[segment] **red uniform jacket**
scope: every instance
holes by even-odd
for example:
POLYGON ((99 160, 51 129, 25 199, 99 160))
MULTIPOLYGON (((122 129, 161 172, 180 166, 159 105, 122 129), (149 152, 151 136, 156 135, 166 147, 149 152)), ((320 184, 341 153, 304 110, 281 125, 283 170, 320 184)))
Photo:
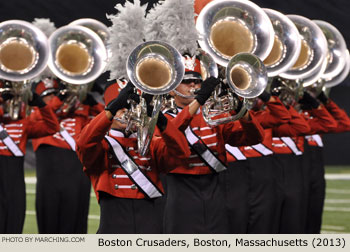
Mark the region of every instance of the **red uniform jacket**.
POLYGON ((283 124, 279 126, 272 128, 272 136, 273 134, 272 143, 272 147, 271 145, 272 151, 276 154, 292 154, 293 152, 286 144, 281 138, 282 137, 290 137, 300 135, 304 135, 310 132, 310 127, 309 125, 303 116, 296 111, 293 107, 289 107, 288 111, 290 112, 291 118, 288 123, 283 124))
MULTIPOLYGON (((264 136, 263 129, 251 111, 250 113, 251 121, 241 120, 220 125, 215 127, 211 127, 204 121, 202 113, 200 112, 192 116, 190 115, 188 105, 171 121, 181 130, 184 131, 189 125, 193 131, 211 151, 219 159, 225 164, 226 162, 226 155, 225 144, 229 144, 233 146, 251 145, 256 144, 262 141, 264 136)), ((212 171, 192 149, 191 152, 191 156, 170 172, 172 173, 191 174, 195 175, 212 173, 212 171)), ((167 114, 168 118, 172 118, 172 116, 167 114)), ((188 149, 188 143, 186 143, 188 149)))
MULTIPOLYGON (((97 112, 103 110, 103 105, 99 104, 93 107, 86 105, 80 104, 78 108, 74 112, 67 115, 63 115, 57 114, 56 115, 59 121, 60 126, 67 130, 70 136, 76 141, 77 137, 80 133, 83 127, 91 120, 93 115, 96 115, 97 112)), ((70 145, 66 141, 61 135, 58 130, 53 135, 33 140, 32 142, 34 151, 36 151, 40 145, 45 144, 62 148, 67 149, 71 149, 70 145)), ((55 112, 61 107, 62 103, 56 96, 49 103, 49 104, 55 112)), ((33 116, 38 117, 38 114, 34 113, 33 116)))
MULTIPOLYGON (((329 102, 324 106, 331 115, 332 115, 333 119, 337 122, 337 127, 335 128, 329 128, 328 131, 330 133, 338 133, 348 131, 350 131, 350 119, 347 114, 343 109, 339 108, 337 104, 335 103, 330 99, 329 98, 329 102)), ((312 146, 316 146, 323 147, 322 139, 320 135, 316 134, 314 135, 306 136, 306 140, 307 140, 309 145, 312 146)), ((325 133, 323 132, 316 132, 319 133, 325 133)))
POLYGON ((325 106, 329 113, 331 114, 338 124, 336 129, 333 129, 329 130, 329 132, 334 133, 339 133, 347 131, 350 131, 350 119, 346 112, 342 109, 334 102, 330 99, 329 100, 329 101, 325 106))
MULTIPOLYGON (((321 105, 318 109, 314 109, 306 111, 305 110, 303 114, 310 127, 310 131, 308 135, 320 134, 330 132, 336 129, 338 126, 336 121, 323 105, 321 105)), ((301 151, 304 151, 304 145, 305 137, 303 136, 298 136, 293 138, 296 143, 297 143, 298 147, 301 151)), ((312 139, 316 143, 317 143, 316 139, 315 139, 308 137, 307 136, 308 142, 312 139)))
MULTIPOLYGON (((50 106, 46 105, 45 107, 38 109, 38 114, 40 114, 40 118, 36 119, 29 117, 14 121, 8 117, 2 116, 1 121, 2 127, 6 130, 8 134, 16 144, 22 152, 25 155, 27 139, 32 138, 38 138, 54 134, 56 132, 59 130, 59 124, 55 115, 50 106)), ((8 148, 0 139, 0 155, 9 156, 13 156, 12 152, 8 148)))
MULTIPOLYGON (((104 137, 111 127, 112 122, 107 117, 104 110, 88 124, 82 131, 77 141, 77 153, 80 160, 84 166, 84 170, 90 178, 98 199, 99 197, 98 192, 103 191, 116 197, 125 198, 145 198, 145 196, 133 183, 121 167, 119 163, 112 155, 112 151, 104 137)), ((125 137, 120 131, 110 130, 109 136, 116 139, 124 148, 140 168, 152 181, 156 186, 162 190, 162 186, 158 174, 161 172, 168 172, 170 168, 168 162, 179 162, 190 155, 189 149, 184 148, 186 140, 184 136, 168 121, 166 129, 160 133, 162 137, 156 136, 153 137, 150 145, 149 154, 143 158, 137 151, 137 139, 133 133, 130 137, 125 137)))
MULTIPOLYGON (((253 112, 255 117, 256 117, 260 124, 264 129, 264 139, 261 144, 268 149, 271 150, 272 146, 272 128, 290 122, 291 116, 287 109, 279 99, 278 97, 274 97, 276 101, 270 102, 266 102, 266 106, 265 110, 261 110, 256 112, 253 112)), ((246 158, 253 157, 259 157, 263 155, 263 154, 255 149, 251 146, 241 146, 238 151, 240 151, 242 155, 246 158)), ((227 154, 227 158, 228 162, 232 162, 237 159, 232 155, 236 154, 228 151, 227 154)))

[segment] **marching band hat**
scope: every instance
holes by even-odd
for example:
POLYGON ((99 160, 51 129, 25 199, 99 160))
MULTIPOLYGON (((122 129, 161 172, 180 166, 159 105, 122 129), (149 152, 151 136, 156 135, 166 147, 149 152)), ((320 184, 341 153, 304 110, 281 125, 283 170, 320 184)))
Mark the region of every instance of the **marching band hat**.
POLYGON ((104 98, 105 105, 108 105, 110 101, 111 101, 116 98, 119 94, 121 90, 127 83, 128 82, 124 79, 120 80, 113 80, 108 82, 105 87, 103 100, 104 98))
POLYGON ((201 70, 200 63, 199 59, 194 56, 192 57, 188 55, 184 55, 183 57, 185 68, 185 73, 183 78, 184 80, 193 79, 197 79, 202 80, 201 70))

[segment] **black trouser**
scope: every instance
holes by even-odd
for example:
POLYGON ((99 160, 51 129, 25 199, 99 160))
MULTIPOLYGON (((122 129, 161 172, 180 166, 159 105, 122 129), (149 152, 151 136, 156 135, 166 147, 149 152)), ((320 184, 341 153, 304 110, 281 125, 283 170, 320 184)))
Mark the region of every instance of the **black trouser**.
POLYGON ((101 213, 99 229, 97 233, 104 234, 119 234, 157 234, 161 233, 161 225, 160 202, 161 198, 153 199, 138 199, 118 198, 103 192, 100 192, 100 215, 101 213))
POLYGON ((281 197, 277 198, 277 203, 276 207, 278 215, 276 219, 279 221, 276 224, 279 228, 278 232, 283 234, 286 233, 303 233, 304 231, 303 219, 304 199, 304 187, 302 167, 302 156, 297 156, 293 154, 275 154, 272 159, 274 164, 273 165, 277 179, 278 187, 278 193, 281 197))
POLYGON ((225 203, 227 210, 228 214, 229 226, 229 232, 237 234, 247 233, 248 229, 249 207, 248 201, 249 187, 249 172, 248 161, 244 160, 242 161, 237 161, 228 163, 228 169, 225 171, 219 174, 223 183, 225 195, 225 203))
POLYGON ((229 233, 227 214, 222 184, 220 185, 218 173, 213 174, 201 175, 173 174, 167 174, 167 199, 165 207, 164 220, 164 233, 229 233))
POLYGON ((164 217, 164 211, 166 203, 167 197, 167 175, 163 173, 162 173, 158 176, 160 176, 160 179, 163 186, 164 191, 164 195, 158 200, 157 199, 159 205, 161 220, 160 219, 161 223, 162 230, 161 233, 165 232, 163 231, 164 223, 163 225, 164 217))
POLYGON ((277 227, 275 226, 276 220, 276 207, 278 198, 277 195, 277 186, 271 159, 271 155, 262 157, 250 158, 246 160, 233 162, 229 163, 227 171, 220 174, 224 179, 226 202, 227 207, 231 233, 277 233, 277 227))
POLYGON ((89 178, 84 174, 82 165, 76 155, 74 151, 47 145, 41 145, 36 152, 37 164, 36 206, 36 211, 39 233, 87 233, 87 222, 91 187, 89 178))
POLYGON ((249 208, 248 233, 278 233, 278 228, 276 224, 277 220, 276 219, 278 215, 276 207, 279 202, 279 193, 277 189, 277 179, 274 173, 273 163, 272 156, 266 156, 251 158, 248 159, 249 167, 249 191, 248 196, 249 208))
POLYGON ((0 233, 15 234, 22 233, 24 222, 25 217, 26 199, 25 188, 24 175, 23 164, 24 160, 23 157, 0 156, 0 233))
POLYGON ((305 233, 315 234, 320 233, 321 229, 323 209, 325 197, 325 190, 326 186, 324 165, 323 160, 323 148, 315 146, 306 146, 304 156, 304 165, 305 187, 306 191, 305 196, 305 233))

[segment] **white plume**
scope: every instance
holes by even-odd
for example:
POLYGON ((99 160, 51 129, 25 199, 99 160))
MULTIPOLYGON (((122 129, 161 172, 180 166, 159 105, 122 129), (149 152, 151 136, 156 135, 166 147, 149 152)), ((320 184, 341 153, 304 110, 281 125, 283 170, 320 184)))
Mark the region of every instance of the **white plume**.
POLYGON ((48 19, 44 18, 35 18, 33 22, 31 23, 34 25, 38 28, 49 38, 52 33, 56 30, 55 24, 48 19))
MULTIPOLYGON (((53 21, 52 23, 49 18, 35 18, 33 22, 31 23, 34 25, 38 28, 49 38, 52 33, 57 29, 53 21)), ((45 78, 54 78, 55 76, 47 66, 44 71, 39 74, 41 75, 36 76, 34 80, 32 81, 37 82, 38 82, 44 79, 45 78)))
POLYGON ((182 54, 187 53, 194 55, 197 49, 197 41, 198 37, 196 28, 195 27, 194 0, 165 0, 167 1, 162 1, 151 10, 147 16, 146 33, 146 41, 155 40, 160 40, 168 43, 177 49, 182 54))
POLYGON ((146 12, 145 12, 147 5, 141 7, 140 0, 134 0, 134 5, 130 2, 126 1, 125 6, 118 4, 114 8, 119 12, 114 15, 107 15, 107 18, 111 20, 113 26, 109 27, 111 35, 108 43, 113 56, 109 61, 107 68, 110 72, 110 80, 126 77, 126 64, 127 58, 132 50, 138 45, 144 42, 145 35, 145 25, 146 21, 145 16, 146 12))

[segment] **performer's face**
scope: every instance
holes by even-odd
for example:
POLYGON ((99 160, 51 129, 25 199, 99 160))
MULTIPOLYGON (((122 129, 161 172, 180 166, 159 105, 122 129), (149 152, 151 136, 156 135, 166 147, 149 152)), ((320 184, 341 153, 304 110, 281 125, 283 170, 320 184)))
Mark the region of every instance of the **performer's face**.
POLYGON ((182 97, 174 93, 172 93, 175 99, 176 105, 180 107, 184 107, 191 103, 194 99, 194 97, 193 90, 198 89, 201 87, 201 81, 199 80, 184 80, 175 90, 184 95, 192 98, 188 98, 182 97))
POLYGON ((122 131, 126 129, 127 125, 126 123, 123 123, 115 119, 122 119, 124 114, 128 111, 126 110, 128 109, 124 108, 122 109, 121 109, 117 111, 112 124, 112 128, 115 129, 122 130, 122 131))

